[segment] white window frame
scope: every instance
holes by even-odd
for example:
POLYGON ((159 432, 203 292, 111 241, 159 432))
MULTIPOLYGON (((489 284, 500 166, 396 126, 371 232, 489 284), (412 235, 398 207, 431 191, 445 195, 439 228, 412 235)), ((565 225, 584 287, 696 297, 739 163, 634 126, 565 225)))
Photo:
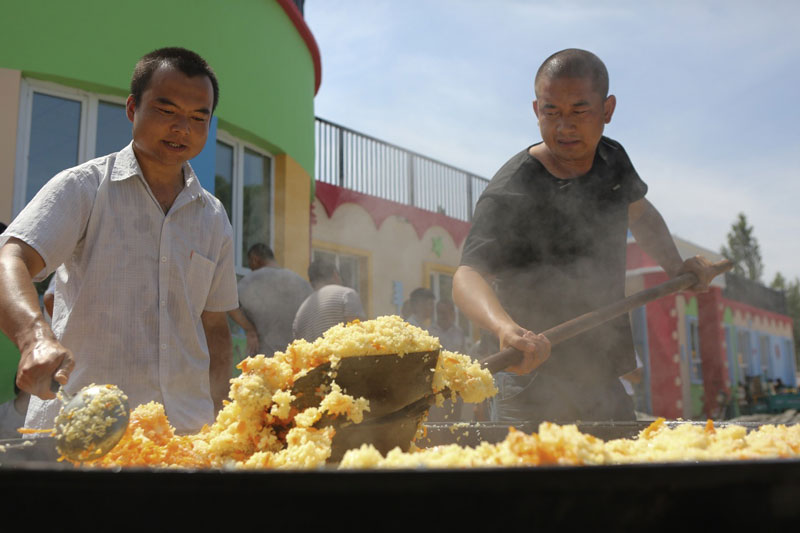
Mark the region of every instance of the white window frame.
POLYGON ((77 165, 97 157, 95 151, 97 128, 98 106, 100 101, 125 105, 126 99, 118 96, 90 92, 67 86, 30 78, 23 78, 21 84, 17 137, 12 213, 14 218, 24 208, 27 202, 25 196, 27 188, 27 165, 30 149, 30 142, 33 96, 37 93, 80 102, 81 110, 79 125, 78 152, 77 165))
POLYGON ((687 359, 690 366, 690 382, 695 385, 704 383, 702 359, 699 332, 699 318, 695 316, 686 316, 687 342, 687 359))
POLYGON ((270 223, 269 240, 266 244, 274 250, 275 218, 275 178, 274 174, 275 156, 269 152, 253 144, 236 137, 218 128, 215 142, 221 142, 233 148, 232 190, 231 199, 232 209, 231 218, 234 234, 234 249, 235 269, 237 274, 242 275, 252 272, 247 265, 243 264, 239 255, 242 245, 243 211, 243 191, 244 167, 243 162, 246 149, 265 157, 269 162, 268 170, 270 186, 270 223))

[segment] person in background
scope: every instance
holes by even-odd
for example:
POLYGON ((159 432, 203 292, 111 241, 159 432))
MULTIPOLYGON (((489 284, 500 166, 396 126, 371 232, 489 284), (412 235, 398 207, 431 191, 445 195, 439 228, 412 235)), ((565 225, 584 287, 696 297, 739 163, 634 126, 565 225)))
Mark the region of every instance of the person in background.
POLYGON ((183 48, 160 48, 140 58, 134 69, 125 113, 132 124, 132 143, 120 151, 61 172, 45 184, 0 237, 0 327, 15 343, 22 353, 15 382, 21 390, 32 393, 25 426, 36 429, 50 428, 61 404, 50 387, 55 379, 69 395, 92 383, 117 385, 127 394, 131 408, 154 400, 163 404, 171 424, 181 433, 195 432, 211 422, 228 393, 231 370, 232 347, 226 312, 237 307, 232 228, 221 202, 203 188, 188 161, 198 155, 206 144, 211 118, 220 96, 216 74, 201 56, 183 48), (58 268, 52 329, 44 319, 31 278, 42 279, 58 268))
POLYGON ((306 298, 299 308, 293 322, 293 335, 295 339, 304 339, 311 343, 331 327, 341 323, 347 323, 356 319, 364 320, 366 316, 358 294, 354 289, 342 285, 341 276, 333 263, 322 259, 312 262, 308 269, 308 275, 314 292, 306 298))
POLYGON ((430 333, 439 338, 440 343, 444 349, 461 353, 465 353, 466 338, 464 333, 460 327, 455 323, 455 308, 453 302, 449 300, 439 300, 436 305, 436 322, 431 328, 430 333))
POLYGON ((410 304, 410 314, 407 320, 408 323, 425 329, 429 327, 434 311, 435 296, 431 290, 424 288, 418 288, 411 292, 409 300, 410 304))
POLYGON ((290 270, 280 267, 271 248, 264 243, 256 243, 248 251, 248 263, 251 271, 239 281, 238 288, 240 308, 228 313, 232 319, 244 329, 248 339, 248 351, 252 354, 260 353, 271 357, 276 351, 285 349, 293 340, 292 325, 297 311, 301 304, 312 292, 311 284, 290 270))
POLYGON ((411 315, 411 304, 410 299, 406 299, 403 303, 401 307, 401 316, 406 322, 411 315))

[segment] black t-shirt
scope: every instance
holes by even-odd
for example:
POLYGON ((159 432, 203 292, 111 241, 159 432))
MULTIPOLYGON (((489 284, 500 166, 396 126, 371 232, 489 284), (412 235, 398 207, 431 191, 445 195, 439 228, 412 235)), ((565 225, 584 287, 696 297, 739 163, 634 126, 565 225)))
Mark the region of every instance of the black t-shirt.
MULTIPOLYGON (((604 137, 599 143, 592 169, 583 176, 567 180, 556 178, 526 149, 513 157, 497 172, 477 203, 471 230, 464 247, 461 263, 496 276, 495 287, 501 303, 517 323, 535 332, 540 332, 602 306, 624 298, 625 267, 629 204, 644 197, 648 187, 638 176, 621 144, 604 137)), ((552 356, 539 370, 579 381, 596 375, 619 376, 636 367, 628 316, 623 316, 553 347, 552 356)))

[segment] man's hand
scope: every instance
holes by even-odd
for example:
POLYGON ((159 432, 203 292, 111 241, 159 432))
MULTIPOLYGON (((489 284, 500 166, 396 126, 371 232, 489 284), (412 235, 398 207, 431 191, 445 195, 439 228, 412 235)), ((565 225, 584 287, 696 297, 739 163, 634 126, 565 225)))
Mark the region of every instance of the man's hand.
POLYGON ((705 257, 698 255, 694 257, 686 259, 678 271, 677 275, 690 272, 695 274, 698 279, 697 283, 689 288, 689 290, 700 292, 707 292, 711 282, 718 273, 712 269, 712 263, 705 257))
POLYGON ((59 343, 43 316, 39 307, 38 298, 31 279, 45 268, 44 260, 34 248, 22 241, 12 237, 0 250, 0 328, 17 346, 21 355, 16 378, 17 386, 24 391, 34 394, 43 399, 53 399, 55 394, 49 389, 53 379, 65 385, 75 364, 71 352, 59 343))
POLYGON ((543 335, 534 333, 515 324, 510 324, 502 329, 499 335, 501 349, 511 346, 523 352, 523 359, 520 364, 508 367, 508 370, 512 371, 520 375, 530 373, 541 365, 549 358, 551 349, 550 341, 543 335))
POLYGON ((16 377, 16 384, 22 390, 28 392, 46 400, 55 398, 55 394, 51 390, 51 382, 55 380, 62 385, 66 384, 75 365, 74 359, 71 352, 54 339, 48 338, 39 338, 28 347, 23 347, 16 377))
POLYGON ((257 332, 253 329, 245 330, 246 338, 246 347, 248 355, 250 356, 258 354, 259 348, 259 341, 257 332))
POLYGON ((259 342, 257 330, 244 313, 241 308, 237 308, 228 312, 228 316, 245 331, 246 339, 246 346, 248 355, 256 355, 259 351, 259 342))
POLYGON ((232 361, 232 344, 230 330, 228 324, 226 312, 217 312, 205 311, 201 314, 201 318, 205 333, 210 357, 209 371, 211 394, 215 409, 215 417, 223 405, 223 401, 228 395, 230 384, 232 361))
POLYGON ((469 318, 496 335, 500 342, 501 349, 511 345, 524 353, 524 359, 519 365, 508 367, 511 371, 521 374, 529 373, 546 361, 550 354, 550 341, 542 335, 538 335, 519 326, 505 311, 487 280, 487 275, 471 267, 463 265, 456 270, 453 283, 453 297, 456 304, 469 318))

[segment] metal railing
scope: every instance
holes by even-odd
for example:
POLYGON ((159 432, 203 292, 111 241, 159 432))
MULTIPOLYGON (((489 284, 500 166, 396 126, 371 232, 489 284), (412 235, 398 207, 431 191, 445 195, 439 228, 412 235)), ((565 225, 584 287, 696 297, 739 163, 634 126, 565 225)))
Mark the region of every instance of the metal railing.
POLYGON ((785 293, 765 286, 760 283, 730 272, 725 274, 725 288, 722 295, 727 298, 781 314, 787 314, 787 309, 785 293))
POLYGON ((436 212, 461 220, 470 221, 476 202, 487 185, 488 180, 447 164, 316 117, 315 128, 316 156, 315 169, 317 180, 378 197, 436 212))

